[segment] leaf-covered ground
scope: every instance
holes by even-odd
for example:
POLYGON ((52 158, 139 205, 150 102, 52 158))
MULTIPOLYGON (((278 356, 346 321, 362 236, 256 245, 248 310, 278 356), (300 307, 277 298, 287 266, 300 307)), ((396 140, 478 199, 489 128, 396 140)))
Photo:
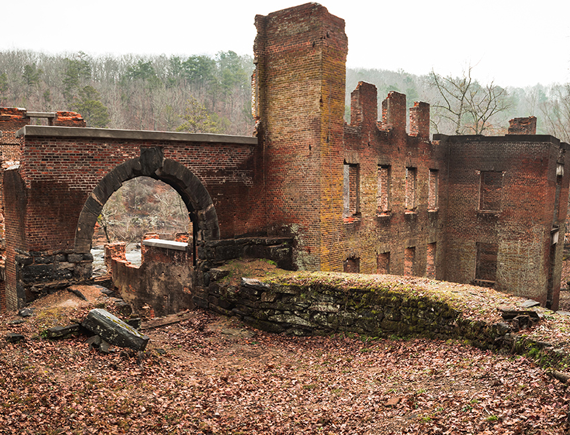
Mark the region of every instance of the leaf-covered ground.
POLYGON ((37 333, 37 316, 21 325, 6 326, 6 317, 0 318, 0 334, 18 330, 28 338, 24 343, 10 344, 0 339, 0 434, 81 434, 86 433, 179 434, 387 434, 392 433, 441 434, 563 434, 568 428, 568 394, 565 386, 525 358, 498 355, 454 342, 419 340, 365 340, 356 336, 307 338, 277 336, 249 329, 237 322, 202 312, 195 312, 191 319, 180 324, 148 331, 152 341, 144 356, 120 350, 110 355, 103 355, 88 347, 84 336, 57 342, 33 338, 37 333))

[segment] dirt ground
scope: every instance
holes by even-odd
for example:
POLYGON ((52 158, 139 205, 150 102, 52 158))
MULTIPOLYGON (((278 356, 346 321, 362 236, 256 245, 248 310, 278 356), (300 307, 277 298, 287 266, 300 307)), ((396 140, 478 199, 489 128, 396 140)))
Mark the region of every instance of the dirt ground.
POLYGON ((452 341, 442 341, 362 338, 354 334, 331 337, 289 337, 264 333, 250 328, 237 321, 201 311, 191 312, 189 319, 181 323, 147 331, 151 340, 146 352, 139 354, 121 348, 106 356, 88 347, 85 335, 57 342, 43 339, 38 335, 46 325, 81 318, 93 304, 104 302, 105 298, 97 292, 84 289, 88 302, 80 302, 69 292, 53 296, 51 303, 36 307, 36 314, 24 323, 8 324, 14 316, 0 318, 0 337, 10 332, 20 332, 27 338, 24 342, 12 344, 0 339, 0 433, 5 434, 247 434, 463 434, 564 434, 568 429, 568 394, 565 386, 525 358, 491 353, 452 341))

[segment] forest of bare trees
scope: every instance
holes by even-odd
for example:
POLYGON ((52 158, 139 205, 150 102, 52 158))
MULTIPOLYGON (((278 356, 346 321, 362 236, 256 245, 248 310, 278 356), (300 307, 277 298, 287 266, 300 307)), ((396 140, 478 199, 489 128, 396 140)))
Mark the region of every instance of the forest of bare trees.
MULTIPOLYGON (((220 52, 214 56, 143 56, 133 55, 92 57, 84 53, 53 55, 21 50, 0 52, 0 106, 24 107, 34 111, 73 110, 82 114, 90 127, 200 132, 251 135, 253 131, 250 80, 253 69, 252 57, 238 55, 232 51, 220 52)), ((565 141, 570 141, 570 84, 540 85, 525 88, 501 87, 494 84, 479 83, 476 79, 476 67, 468 67, 460 77, 443 76, 434 71, 425 76, 375 69, 347 69, 346 118, 350 116, 350 93, 360 80, 372 83, 378 87, 379 103, 391 91, 405 92, 409 106, 420 100, 432 105, 432 132, 448 134, 504 134, 510 118, 537 115, 539 133, 551 134, 565 141)))

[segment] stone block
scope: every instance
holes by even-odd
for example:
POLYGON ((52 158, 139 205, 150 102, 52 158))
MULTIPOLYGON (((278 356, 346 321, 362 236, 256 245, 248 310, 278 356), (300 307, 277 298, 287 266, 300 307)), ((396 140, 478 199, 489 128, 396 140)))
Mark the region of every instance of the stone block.
POLYGON ((82 324, 83 327, 98 335, 104 340, 113 345, 120 347, 127 347, 137 351, 141 351, 145 349, 150 338, 142 334, 115 316, 103 309, 93 309, 88 314, 82 324))

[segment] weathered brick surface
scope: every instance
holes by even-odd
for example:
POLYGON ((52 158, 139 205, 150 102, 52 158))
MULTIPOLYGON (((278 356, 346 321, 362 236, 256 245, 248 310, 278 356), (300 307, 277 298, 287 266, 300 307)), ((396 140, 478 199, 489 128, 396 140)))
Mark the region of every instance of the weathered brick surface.
POLYGON ((537 117, 532 116, 531 117, 521 118, 516 118, 509 120, 508 134, 528 135, 532 135, 536 134, 537 117))
POLYGON ((118 289, 121 296, 133 309, 135 313, 144 314, 144 306, 152 307, 156 316, 162 316, 193 308, 192 295, 194 276, 194 270, 192 266, 192 250, 184 250, 172 249, 143 245, 145 252, 140 266, 133 266, 125 258, 125 243, 116 243, 105 246, 105 260, 107 267, 113 278, 113 284, 118 289))
POLYGON ((433 197, 441 196, 441 179, 446 179, 445 148, 430 143, 427 139, 429 132, 429 105, 419 102, 411 113, 412 124, 417 124, 415 137, 406 134, 402 109, 406 108, 405 95, 391 92, 382 105, 384 109, 382 124, 377 122, 377 92, 375 86, 361 82, 352 94, 351 123, 345 127, 344 151, 345 161, 357 162, 360 170, 360 216, 356 219, 346 221, 341 227, 343 233, 336 247, 344 258, 359 258, 361 273, 372 273, 389 270, 391 274, 410 274, 425 275, 427 266, 427 246, 435 242, 438 249, 429 273, 440 279, 444 278, 441 262, 443 258, 443 234, 442 227, 445 220, 445 207, 428 209, 430 170, 438 170, 439 190, 431 193, 433 197), (405 254, 413 248, 416 256, 409 257, 406 268, 405 254), (406 182, 406 171, 409 175, 406 182))

